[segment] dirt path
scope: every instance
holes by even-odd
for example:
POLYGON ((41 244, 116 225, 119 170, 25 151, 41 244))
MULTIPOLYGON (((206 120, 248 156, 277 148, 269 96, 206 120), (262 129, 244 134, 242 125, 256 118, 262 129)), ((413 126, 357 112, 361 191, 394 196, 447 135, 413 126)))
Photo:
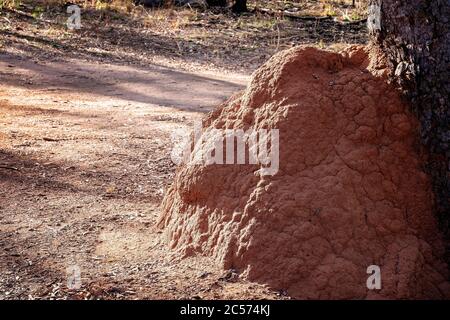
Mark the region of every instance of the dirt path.
POLYGON ((73 60, 62 63, 46 63, 23 60, 17 56, 1 55, 0 61, 0 299, 21 298, 236 298, 278 297, 263 287, 234 278, 232 273, 223 274, 207 258, 198 257, 182 261, 162 243, 155 223, 164 191, 171 181, 175 168, 170 159, 171 142, 170 136, 174 129, 183 128, 245 85, 248 77, 244 75, 195 74, 176 71, 156 65, 140 68, 109 64, 96 64, 73 60), (79 267, 81 275, 81 289, 69 289, 67 282, 79 267))

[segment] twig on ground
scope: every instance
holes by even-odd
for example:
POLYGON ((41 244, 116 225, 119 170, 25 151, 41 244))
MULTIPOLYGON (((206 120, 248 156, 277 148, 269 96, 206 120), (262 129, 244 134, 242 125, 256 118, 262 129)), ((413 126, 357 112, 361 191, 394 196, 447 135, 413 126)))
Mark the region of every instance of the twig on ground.
POLYGON ((12 9, 5 9, 9 11, 10 11, 27 18, 50 24, 58 24, 58 22, 47 20, 40 18, 35 17, 32 15, 27 13, 20 10, 11 8, 12 9))
POLYGON ((2 169, 6 169, 15 171, 19 171, 19 169, 18 168, 7 165, 0 164, 0 168, 2 169))
POLYGON ((45 141, 50 142, 56 142, 60 141, 60 139, 56 139, 47 137, 43 137, 45 138, 41 138, 45 141))

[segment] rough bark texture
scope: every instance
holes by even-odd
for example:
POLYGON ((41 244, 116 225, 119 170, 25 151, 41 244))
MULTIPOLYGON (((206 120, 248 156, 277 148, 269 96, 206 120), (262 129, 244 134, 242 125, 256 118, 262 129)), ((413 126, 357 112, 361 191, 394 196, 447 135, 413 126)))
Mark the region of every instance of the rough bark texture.
MULTIPOLYGON (((372 30, 372 40, 381 47, 391 64, 392 75, 410 100, 421 124, 421 136, 423 144, 429 149, 430 155, 428 161, 427 170, 433 179, 433 187, 436 200, 435 207, 441 227, 448 239, 449 235, 450 207, 449 202, 450 188, 449 175, 450 163, 449 159, 450 123, 449 98, 450 94, 450 35, 449 31, 450 23, 450 0, 396 0, 372 0, 370 5, 381 5, 381 29, 372 30)), ((450 253, 447 249, 447 258, 450 253)))

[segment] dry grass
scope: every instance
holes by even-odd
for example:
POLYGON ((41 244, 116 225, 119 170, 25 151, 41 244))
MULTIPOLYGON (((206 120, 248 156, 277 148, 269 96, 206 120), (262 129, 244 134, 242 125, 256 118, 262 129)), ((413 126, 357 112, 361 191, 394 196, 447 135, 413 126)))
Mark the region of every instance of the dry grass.
POLYGON ((122 12, 130 13, 135 7, 135 5, 133 1, 129 0, 84 0, 83 5, 84 8, 94 8, 97 10, 116 10, 122 12))
POLYGON ((19 0, 0 0, 0 10, 4 8, 11 9, 17 8, 20 4, 21 1, 19 0))
MULTIPOLYGON (((291 1, 287 0, 249 0, 249 8, 252 9, 256 7, 271 8, 278 10, 285 10, 307 16, 330 16, 349 21, 362 19, 366 16, 367 10, 368 0, 356 0, 354 8, 352 5, 353 0, 295 0, 291 1)), ((154 10, 145 9, 141 6, 136 6, 133 0, 76 0, 71 2, 73 2, 83 7, 84 9, 93 8, 97 10, 113 10, 125 13, 142 12, 142 10, 149 11, 156 11, 149 14, 146 23, 149 26, 160 25, 159 21, 167 19, 171 21, 176 26, 182 27, 189 17, 186 17, 186 12, 182 15, 173 14, 174 10, 165 8, 154 10), (181 21, 174 23, 174 17, 181 21)), ((69 2, 62 0, 36 0, 32 1, 22 0, 0 0, 0 8, 17 8, 23 3, 40 7, 46 8, 57 5, 63 5, 69 2)), ((199 9, 189 9, 185 11, 192 11, 192 15, 196 15, 199 9)), ((177 7, 176 10, 184 10, 177 7)))
POLYGON ((355 0, 355 7, 352 0, 291 0, 293 1, 285 0, 249 0, 249 8, 259 7, 264 8, 269 8, 277 10, 286 10, 300 15, 309 16, 329 16, 337 18, 338 20, 353 21, 362 19, 366 17, 367 13, 368 0, 355 0))
POLYGON ((172 32, 177 32, 186 27, 193 22, 198 20, 200 18, 200 14, 197 10, 184 9, 176 10, 168 8, 165 8, 157 10, 147 10, 141 7, 134 10, 143 13, 142 18, 144 27, 149 28, 154 30, 172 32))
MULTIPOLYGON (((245 72, 253 70, 275 53, 293 46, 305 44, 331 49, 350 44, 361 44, 366 42, 366 28, 364 22, 353 24, 344 24, 332 19, 325 19, 320 21, 291 19, 283 15, 268 15, 258 11, 240 15, 232 14, 230 10, 216 9, 165 8, 151 9, 133 5, 131 0, 81 0, 75 1, 82 9, 82 29, 74 31, 66 29, 67 14, 64 9, 65 0, 51 0, 58 5, 52 7, 47 0, 22 0, 25 4, 19 9, 28 14, 37 15, 41 18, 34 21, 11 12, 6 12, 0 16, 0 29, 14 36, 4 37, 0 36, 0 49, 18 52, 29 55, 45 55, 46 57, 66 55, 82 56, 91 59, 113 59, 143 63, 161 58, 177 65, 181 63, 203 65, 213 69, 240 70, 245 72), (17 26, 23 31, 17 33, 17 26)), ((293 12, 297 7, 296 15, 300 14, 309 15, 316 10, 315 15, 321 15, 322 6, 326 1, 305 0, 300 2, 259 0, 249 2, 250 11, 256 4, 267 6, 271 10, 288 10, 293 12)), ((345 4, 336 4, 336 11, 340 8, 345 4)))

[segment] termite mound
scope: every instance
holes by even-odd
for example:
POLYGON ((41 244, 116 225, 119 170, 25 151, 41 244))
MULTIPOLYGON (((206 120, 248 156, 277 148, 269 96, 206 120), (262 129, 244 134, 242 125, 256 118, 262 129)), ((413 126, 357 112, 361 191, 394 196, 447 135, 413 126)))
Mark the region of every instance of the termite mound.
POLYGON ((429 178, 422 169, 424 155, 418 142, 418 123, 399 93, 389 84, 380 65, 382 58, 368 48, 352 47, 340 53, 327 52, 307 47, 298 47, 277 54, 253 74, 251 82, 245 91, 236 95, 205 117, 204 127, 219 129, 279 129, 279 171, 273 176, 260 174, 261 165, 183 165, 178 169, 175 180, 167 192, 162 204, 162 214, 158 223, 169 246, 183 256, 198 254, 213 256, 225 269, 236 269, 249 280, 264 283, 277 290, 284 290, 294 298, 344 299, 365 298, 442 298, 450 295, 447 267, 442 258, 445 249, 432 211, 433 201, 429 178), (382 290, 369 290, 366 285, 367 269, 371 264, 381 267, 382 290))

